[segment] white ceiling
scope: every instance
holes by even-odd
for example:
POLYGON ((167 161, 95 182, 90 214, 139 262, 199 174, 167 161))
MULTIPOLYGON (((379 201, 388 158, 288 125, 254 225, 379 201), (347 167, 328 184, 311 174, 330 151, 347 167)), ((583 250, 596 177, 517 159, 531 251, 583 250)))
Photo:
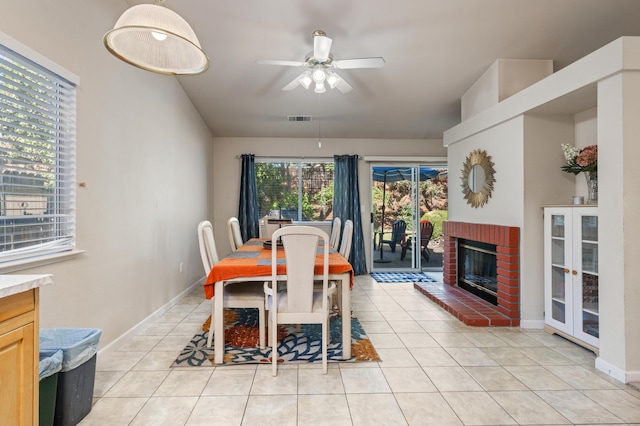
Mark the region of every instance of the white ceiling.
MULTIPOLYGON (((313 137, 338 138, 441 139, 444 131, 460 122, 460 97, 496 59, 553 59, 556 71, 619 37, 640 35, 640 0, 234 0, 166 0, 165 5, 178 13, 190 23, 211 60, 211 68, 202 75, 177 77, 215 137, 313 137), (280 89, 302 72, 299 68, 255 64, 257 59, 302 60, 313 49, 311 33, 317 29, 324 30, 333 41, 331 52, 336 60, 380 55, 386 60, 385 68, 341 70, 339 74, 355 88, 346 95, 332 89, 320 95, 300 87, 286 93, 280 89), (312 123, 286 121, 286 115, 313 115, 312 123)), ((126 0, 129 5, 149 3, 153 0, 126 0)))

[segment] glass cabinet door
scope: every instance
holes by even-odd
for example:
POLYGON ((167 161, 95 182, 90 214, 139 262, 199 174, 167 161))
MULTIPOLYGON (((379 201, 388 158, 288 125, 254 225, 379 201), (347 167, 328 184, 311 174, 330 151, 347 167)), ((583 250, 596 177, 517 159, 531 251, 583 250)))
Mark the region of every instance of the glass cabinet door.
POLYGON ((580 229, 580 260, 581 272, 578 283, 580 291, 576 296, 575 332, 577 337, 595 346, 598 346, 599 330, 598 285, 598 217, 594 215, 589 215, 585 213, 579 217, 580 229))
POLYGON ((547 225, 548 252, 547 279, 547 290, 551 297, 547 300, 546 313, 547 318, 554 327, 569 332, 569 327, 571 327, 572 319, 568 305, 569 289, 568 285, 571 279, 569 272, 570 262, 571 241, 566 238, 571 233, 567 228, 571 221, 566 212, 558 211, 553 211, 546 217, 547 225))

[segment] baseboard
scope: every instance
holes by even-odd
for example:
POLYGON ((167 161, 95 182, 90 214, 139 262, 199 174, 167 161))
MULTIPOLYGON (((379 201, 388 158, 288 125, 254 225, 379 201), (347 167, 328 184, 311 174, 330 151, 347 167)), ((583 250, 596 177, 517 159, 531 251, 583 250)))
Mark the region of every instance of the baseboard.
POLYGON ((544 329, 544 320, 520 320, 520 327, 524 329, 544 329))
POLYGON ((625 384, 633 382, 640 382, 640 371, 625 371, 611 364, 604 360, 600 357, 596 358, 595 367, 600 371, 625 384))
POLYGON ((190 293, 191 293, 196 286, 202 286, 204 282, 205 276, 188 287, 164 305, 130 329, 99 350, 97 355, 101 356, 110 354, 115 351, 123 340, 133 335, 137 335, 140 331, 145 329, 148 325, 156 320, 164 314, 190 293))

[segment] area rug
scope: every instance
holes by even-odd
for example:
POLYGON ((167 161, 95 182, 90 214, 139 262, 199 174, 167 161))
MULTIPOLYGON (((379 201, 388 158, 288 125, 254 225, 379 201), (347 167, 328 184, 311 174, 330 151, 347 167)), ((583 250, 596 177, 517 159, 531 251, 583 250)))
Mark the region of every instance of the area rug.
POLYGON ((373 272, 369 274, 378 282, 385 283, 418 282, 435 282, 435 280, 423 272, 415 273, 389 272, 379 273, 381 272, 373 272))
MULTIPOLYGON (((268 343, 265 349, 260 350, 257 309, 225 309, 225 349, 224 364, 270 363, 272 350, 268 343)), ((285 363, 322 362, 321 343, 321 326, 316 324, 303 324, 299 328, 295 325, 278 327, 278 361, 285 363)), ((328 347, 328 362, 380 361, 380 358, 357 318, 351 317, 352 341, 352 358, 346 361, 342 359, 342 318, 333 313, 330 319, 330 343, 328 347)), ((215 365, 213 348, 206 347, 210 323, 210 316, 202 327, 202 332, 195 335, 189 342, 172 365, 172 367, 203 366, 215 365)))

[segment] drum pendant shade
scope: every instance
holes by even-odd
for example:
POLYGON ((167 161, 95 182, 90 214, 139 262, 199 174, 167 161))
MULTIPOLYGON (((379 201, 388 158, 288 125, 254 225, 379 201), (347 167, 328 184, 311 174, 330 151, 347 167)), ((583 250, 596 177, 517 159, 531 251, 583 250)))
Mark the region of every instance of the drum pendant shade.
POLYGON ((105 35, 103 41, 107 50, 120 59, 130 64, 145 70, 163 74, 178 75, 199 74, 209 69, 209 59, 202 49, 194 32, 187 22, 180 16, 163 5, 161 0, 153 4, 144 4, 134 6, 125 11, 115 24, 114 28, 105 35))

